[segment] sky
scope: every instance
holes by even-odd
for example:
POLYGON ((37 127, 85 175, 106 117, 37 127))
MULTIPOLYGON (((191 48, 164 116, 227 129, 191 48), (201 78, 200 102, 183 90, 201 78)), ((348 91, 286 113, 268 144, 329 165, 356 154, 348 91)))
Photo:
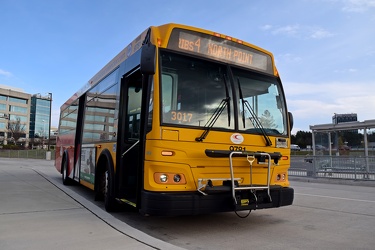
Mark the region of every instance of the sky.
POLYGON ((147 0, 139 1, 117 0, 0 0, 0 87, 7 86, 18 89, 30 94, 53 94, 52 117, 52 126, 57 127, 61 105, 77 91, 108 62, 149 26, 156 26, 171 22, 195 26, 227 35, 249 42, 272 52, 283 83, 289 111, 293 113, 294 119, 293 133, 300 131, 310 131, 310 125, 331 123, 333 114, 356 113, 359 121, 375 119, 375 0, 195 0, 184 1, 170 0, 147 0))

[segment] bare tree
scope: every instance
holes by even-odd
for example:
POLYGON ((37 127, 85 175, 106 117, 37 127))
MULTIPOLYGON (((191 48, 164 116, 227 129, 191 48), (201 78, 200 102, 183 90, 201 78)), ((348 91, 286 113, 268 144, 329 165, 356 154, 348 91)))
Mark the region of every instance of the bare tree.
POLYGON ((8 126, 8 138, 10 134, 10 137, 13 138, 14 142, 17 142, 22 136, 23 138, 26 133, 25 132, 25 125, 23 124, 21 124, 20 118, 16 118, 16 121, 10 121, 9 119, 8 126))
POLYGON ((275 129, 279 126, 275 124, 275 121, 273 117, 269 111, 267 110, 265 110, 261 117, 259 119, 261 122, 263 127, 266 128, 273 128, 275 129))

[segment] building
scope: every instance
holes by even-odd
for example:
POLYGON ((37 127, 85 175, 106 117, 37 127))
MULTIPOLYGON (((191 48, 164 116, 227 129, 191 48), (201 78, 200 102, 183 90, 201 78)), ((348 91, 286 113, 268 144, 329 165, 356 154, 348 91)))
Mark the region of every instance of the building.
POLYGON ((50 115, 51 103, 51 99, 49 95, 44 97, 39 94, 36 94, 31 97, 30 118, 29 138, 42 138, 47 139, 50 135, 49 129, 50 127, 50 115))
POLYGON ((44 144, 48 141, 50 134, 51 113, 52 95, 50 92, 47 96, 42 96, 39 94, 33 95, 26 93, 19 89, 4 86, 0 86, 0 145, 15 144, 20 146, 29 147, 30 144, 44 144))
POLYGON ((20 144, 26 147, 28 146, 27 142, 28 142, 29 127, 30 119, 30 109, 31 95, 11 88, 8 89, 0 88, 0 143, 6 145, 9 143, 20 144))

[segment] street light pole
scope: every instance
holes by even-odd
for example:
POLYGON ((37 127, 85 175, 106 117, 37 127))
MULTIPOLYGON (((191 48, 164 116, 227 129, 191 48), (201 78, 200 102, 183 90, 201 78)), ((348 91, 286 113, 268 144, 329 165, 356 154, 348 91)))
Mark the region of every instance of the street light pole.
POLYGON ((50 151, 50 139, 51 123, 51 115, 52 111, 51 113, 52 107, 52 93, 50 92, 51 93, 47 93, 49 94, 50 104, 50 110, 49 119, 49 123, 48 138, 48 151, 50 151))
POLYGON ((45 128, 45 122, 46 122, 43 118, 42 123, 43 121, 43 126, 42 141, 43 149, 45 149, 44 145, 45 147, 45 138, 46 134, 45 131, 46 133, 45 128))

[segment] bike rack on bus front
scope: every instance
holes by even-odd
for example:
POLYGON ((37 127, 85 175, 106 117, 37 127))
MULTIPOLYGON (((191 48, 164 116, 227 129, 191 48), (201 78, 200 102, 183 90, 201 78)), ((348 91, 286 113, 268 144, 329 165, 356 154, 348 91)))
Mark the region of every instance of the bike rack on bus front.
MULTIPOLYGON (((252 152, 244 151, 213 150, 212 150, 206 149, 206 155, 210 157, 223 158, 229 157, 230 172, 231 190, 233 199, 236 205, 238 205, 236 195, 236 191, 245 190, 250 190, 254 196, 256 202, 257 198, 255 194, 255 190, 267 190, 267 192, 270 202, 272 202, 270 191, 270 180, 271 162, 273 158, 275 164, 277 164, 279 159, 281 158, 281 154, 279 153, 252 152), (233 157, 246 157, 246 158, 250 165, 250 183, 248 186, 247 184, 241 185, 237 182, 242 178, 234 178, 233 161, 233 157), (252 181, 252 172, 253 162, 257 159, 259 163, 268 164, 267 171, 267 176, 266 185, 254 185, 252 181)), ((222 180, 229 180, 227 179, 198 179, 199 185, 198 191, 206 195, 201 189, 207 185, 202 184, 203 181, 222 180)))

